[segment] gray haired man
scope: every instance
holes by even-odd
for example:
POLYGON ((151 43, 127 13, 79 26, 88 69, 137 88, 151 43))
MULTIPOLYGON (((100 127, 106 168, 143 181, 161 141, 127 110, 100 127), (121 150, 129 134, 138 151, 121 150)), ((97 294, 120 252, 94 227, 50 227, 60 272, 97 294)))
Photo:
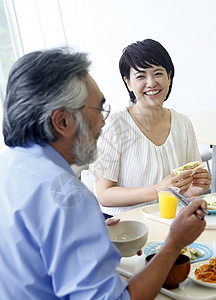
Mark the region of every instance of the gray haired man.
POLYGON ((9 76, 4 107, 3 131, 5 142, 8 148, 0 157, 0 188, 1 192, 0 211, 0 299, 36 300, 73 299, 153 299, 159 291, 181 248, 196 239, 205 227, 205 220, 201 221, 193 214, 201 205, 205 207, 204 201, 197 197, 174 221, 164 245, 156 256, 144 270, 127 282, 122 279, 116 271, 121 255, 109 239, 105 222, 95 197, 79 180, 70 168, 71 163, 80 165, 92 162, 96 154, 96 141, 110 111, 109 105, 105 106, 105 98, 88 71, 90 63, 84 53, 71 53, 66 49, 55 49, 29 53, 18 60, 14 65, 9 76))

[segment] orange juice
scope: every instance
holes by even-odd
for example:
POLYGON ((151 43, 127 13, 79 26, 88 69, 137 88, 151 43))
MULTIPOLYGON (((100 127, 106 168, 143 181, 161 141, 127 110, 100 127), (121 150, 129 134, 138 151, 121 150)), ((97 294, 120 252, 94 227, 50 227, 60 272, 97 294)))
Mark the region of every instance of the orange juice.
POLYGON ((176 214, 177 203, 178 201, 176 197, 169 192, 168 191, 166 192, 159 192, 159 199, 160 217, 163 218, 168 218, 166 219, 174 218, 176 214))
MULTIPOLYGON (((169 191, 168 191, 166 187, 160 187, 159 189, 158 187, 159 205, 160 213, 160 217, 163 218, 169 219, 174 218, 176 214, 176 210, 178 201, 176 197, 169 191)), ((174 190, 179 191, 179 188, 170 187, 174 190)))

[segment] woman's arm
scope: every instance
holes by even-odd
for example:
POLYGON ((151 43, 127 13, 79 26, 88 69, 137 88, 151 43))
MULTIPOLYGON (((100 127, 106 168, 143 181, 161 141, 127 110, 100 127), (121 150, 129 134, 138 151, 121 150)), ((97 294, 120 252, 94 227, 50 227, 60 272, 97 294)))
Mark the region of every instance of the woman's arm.
POLYGON ((109 180, 95 172, 95 185, 97 197, 99 201, 102 206, 110 207, 121 206, 130 206, 157 199, 158 198, 157 189, 160 186, 175 186, 180 188, 181 193, 183 193, 187 190, 190 185, 192 181, 191 171, 189 171, 179 175, 170 174, 159 183, 155 185, 141 188, 129 188, 117 186, 116 182, 109 180))

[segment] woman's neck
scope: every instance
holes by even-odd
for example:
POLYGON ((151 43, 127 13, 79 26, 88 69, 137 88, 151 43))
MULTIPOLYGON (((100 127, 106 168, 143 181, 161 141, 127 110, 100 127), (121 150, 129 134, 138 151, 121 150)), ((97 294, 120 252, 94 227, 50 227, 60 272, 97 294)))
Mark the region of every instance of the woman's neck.
POLYGON ((153 143, 158 146, 164 144, 168 136, 171 129, 171 115, 169 110, 162 107, 160 108, 148 109, 150 108, 139 108, 135 105, 133 106, 128 108, 128 111, 131 117, 135 123, 146 137, 153 143))
POLYGON ((151 108, 138 105, 139 104, 134 104, 128 108, 128 111, 134 121, 138 126, 143 128, 144 126, 148 130, 151 128, 156 126, 161 123, 161 122, 167 114, 168 110, 162 107, 151 107, 151 108))

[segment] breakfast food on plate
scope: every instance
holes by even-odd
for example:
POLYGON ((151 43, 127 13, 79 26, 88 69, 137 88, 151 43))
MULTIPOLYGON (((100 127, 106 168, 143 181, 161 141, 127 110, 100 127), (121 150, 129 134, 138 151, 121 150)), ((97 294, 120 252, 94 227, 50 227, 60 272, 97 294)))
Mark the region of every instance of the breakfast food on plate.
POLYGON ((200 280, 204 282, 216 283, 216 259, 211 259, 209 262, 209 263, 201 265, 200 267, 195 270, 195 275, 197 280, 200 280))
MULTIPOLYGON (((180 253, 185 255, 189 257, 192 261, 198 258, 198 257, 202 257, 204 255, 201 252, 194 248, 188 247, 190 246, 185 246, 181 251, 180 253)), ((158 252, 162 246, 163 245, 158 245, 156 248, 156 252, 158 252)))
POLYGON ((207 203, 207 209, 214 210, 216 210, 216 195, 210 194, 208 194, 203 197, 203 198, 207 203))
POLYGON ((175 169, 173 169, 174 174, 177 175, 181 174, 181 173, 189 170, 193 171, 192 174, 192 175, 195 174, 196 170, 202 168, 203 168, 207 165, 206 164, 204 161, 203 163, 198 161, 193 161, 195 162, 190 162, 175 169))
POLYGON ((183 248, 180 253, 186 255, 192 260, 194 260, 198 258, 199 257, 203 256, 204 255, 197 250, 197 249, 189 247, 190 246, 187 246, 183 248))

